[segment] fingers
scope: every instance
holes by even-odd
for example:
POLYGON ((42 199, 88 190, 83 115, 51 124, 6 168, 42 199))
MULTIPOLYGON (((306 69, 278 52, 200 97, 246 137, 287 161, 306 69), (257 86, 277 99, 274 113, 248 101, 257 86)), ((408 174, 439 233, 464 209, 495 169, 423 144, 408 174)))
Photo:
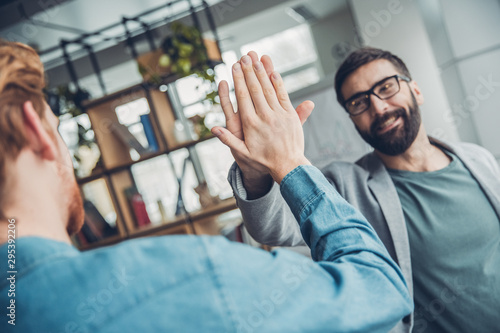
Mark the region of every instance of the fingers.
POLYGON ((234 63, 232 70, 233 78, 238 106, 238 111, 240 119, 244 120, 255 115, 255 111, 252 100, 247 85, 240 62, 234 63))
POLYGON ((221 106, 223 110, 226 117, 226 121, 233 117, 234 113, 234 111, 229 95, 229 90, 228 83, 224 80, 219 83, 218 90, 218 92, 220 99, 221 106))
POLYGON ((263 64, 265 69, 268 76, 269 78, 274 71, 274 67, 271 58, 267 55, 265 55, 261 57, 261 61, 263 64))
POLYGON ((232 134, 230 131, 219 126, 214 126, 211 131, 223 144, 227 146, 232 150, 233 155, 236 153, 244 156, 248 156, 249 152, 244 142, 232 134))
POLYGON ((272 72, 273 68, 272 62, 269 56, 264 56, 260 59, 267 63, 259 62, 258 56, 255 51, 251 51, 247 54, 252 60, 252 65, 253 63, 255 73, 261 85, 266 100, 271 107, 276 110, 276 106, 280 106, 275 93, 274 88, 270 80, 269 76, 272 72), (267 70, 270 69, 270 71, 267 70))
POLYGON ((304 124, 312 112, 315 106, 313 102, 309 100, 302 102, 296 109, 296 111, 298 115, 302 125, 304 124))
POLYGON ((243 139, 243 135, 241 122, 240 118, 239 113, 235 113, 232 103, 229 96, 229 89, 227 81, 221 81, 219 85, 219 89, 218 89, 220 100, 221 106, 223 110, 226 120, 226 126, 229 131, 234 135, 240 139, 243 139))
POLYGON ((262 62, 256 61, 254 64, 254 70, 262 89, 265 98, 269 106, 275 111, 281 110, 282 108, 278 100, 275 89, 267 74, 262 62))
POLYGON ((294 110, 293 106, 290 101, 289 96, 284 86, 284 83, 279 73, 274 71, 271 75, 271 80, 273 85, 276 92, 277 97, 280 104, 286 111, 290 111, 294 110))
POLYGON ((254 63, 258 61, 259 60, 258 57, 257 53, 255 51, 251 51, 247 53, 248 57, 249 55, 252 60, 252 63, 254 63))
MULTIPOLYGON (((241 67, 242 67, 246 83, 252 100, 255 107, 256 113, 263 113, 269 110, 269 104, 266 99, 264 95, 262 86, 258 79, 254 70, 254 65, 252 64, 252 60, 250 56, 246 55, 241 58, 241 67)), ((255 63, 255 65, 259 66, 260 62, 255 63)), ((260 69, 263 71, 263 68, 260 69)))
MULTIPOLYGON (((263 55, 260 60, 263 64, 268 77, 271 75, 274 70, 274 67, 271 58, 267 55, 263 55)), ((251 57, 252 61, 252 63, 256 63, 259 59, 258 60, 258 55, 255 51, 251 51, 246 54, 251 57)))

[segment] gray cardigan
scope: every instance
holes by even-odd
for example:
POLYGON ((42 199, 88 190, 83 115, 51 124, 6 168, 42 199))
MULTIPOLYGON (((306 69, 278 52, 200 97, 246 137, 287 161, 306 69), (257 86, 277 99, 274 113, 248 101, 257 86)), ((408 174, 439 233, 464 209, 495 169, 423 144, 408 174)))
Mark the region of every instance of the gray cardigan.
MULTIPOLYGON (((376 154, 372 152, 363 157, 355 163, 333 162, 322 169, 323 173, 341 195, 350 203, 361 211, 374 228, 391 256, 399 265, 405 277, 411 295, 413 295, 413 289, 409 242, 403 213, 397 192, 390 177, 383 164, 376 154)), ((269 192, 262 197, 254 200, 246 200, 246 192, 241 180, 241 172, 235 163, 230 170, 228 179, 234 191, 238 206, 241 210, 246 227, 251 235, 258 241, 264 244, 279 246, 289 246, 304 245, 300 230, 289 208, 281 196, 279 186, 275 183, 269 192)), ((479 183, 500 218, 500 169, 494 157, 485 149, 479 146, 468 143, 450 144, 430 138, 433 143, 455 154, 464 164, 479 183)), ((413 315, 404 319, 390 332, 410 332, 413 324, 413 315)))

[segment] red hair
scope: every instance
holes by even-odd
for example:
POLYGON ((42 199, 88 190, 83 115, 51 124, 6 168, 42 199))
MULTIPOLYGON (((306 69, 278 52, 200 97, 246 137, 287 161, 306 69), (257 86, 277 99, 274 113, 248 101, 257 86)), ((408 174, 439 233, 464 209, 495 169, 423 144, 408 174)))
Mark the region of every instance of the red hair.
POLYGON ((2 212, 3 202, 4 204, 6 189, 6 165, 8 160, 15 160, 21 151, 27 144, 27 137, 24 129, 23 110, 23 106, 26 101, 31 101, 42 122, 45 108, 43 89, 45 85, 43 65, 37 53, 30 47, 20 43, 4 41, 0 39, 0 218, 5 219, 2 212))

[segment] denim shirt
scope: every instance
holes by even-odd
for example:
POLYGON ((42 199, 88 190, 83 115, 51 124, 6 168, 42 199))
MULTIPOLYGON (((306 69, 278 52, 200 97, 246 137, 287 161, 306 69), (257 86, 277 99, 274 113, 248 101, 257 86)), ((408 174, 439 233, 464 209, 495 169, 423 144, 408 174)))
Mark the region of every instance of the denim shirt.
POLYGON ((7 243, 1 247, 0 269, 3 277, 0 281, 1 332, 227 332, 386 332, 413 309, 402 274, 362 215, 341 198, 320 172, 312 166, 300 166, 287 175, 281 184, 281 192, 299 222, 301 231, 310 248, 314 262, 300 255, 284 250, 267 252, 218 237, 178 236, 155 237, 126 241, 114 246, 83 252, 68 244, 38 237, 24 237, 16 240, 15 308, 15 327, 8 323, 9 290, 12 286, 7 278, 7 243))

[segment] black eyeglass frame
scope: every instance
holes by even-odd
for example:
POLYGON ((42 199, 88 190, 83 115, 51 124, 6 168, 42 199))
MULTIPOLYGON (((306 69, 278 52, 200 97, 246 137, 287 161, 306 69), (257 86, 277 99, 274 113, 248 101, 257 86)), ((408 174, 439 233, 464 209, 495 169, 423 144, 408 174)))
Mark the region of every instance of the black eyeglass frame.
POLYGON ((348 108, 348 104, 357 98, 364 95, 368 95, 368 96, 372 94, 381 100, 386 100, 393 97, 400 92, 401 88, 399 79, 410 83, 411 79, 407 77, 402 75, 397 74, 392 76, 387 77, 379 81, 372 86, 370 90, 358 93, 352 96, 344 102, 344 108, 348 114, 352 116, 356 116, 361 114, 368 110, 371 104, 369 97, 367 107, 363 110, 359 112, 355 113, 351 113, 348 108), (388 80, 393 78, 397 78, 398 89, 395 93, 389 96, 382 98, 373 91, 381 84, 388 80))

